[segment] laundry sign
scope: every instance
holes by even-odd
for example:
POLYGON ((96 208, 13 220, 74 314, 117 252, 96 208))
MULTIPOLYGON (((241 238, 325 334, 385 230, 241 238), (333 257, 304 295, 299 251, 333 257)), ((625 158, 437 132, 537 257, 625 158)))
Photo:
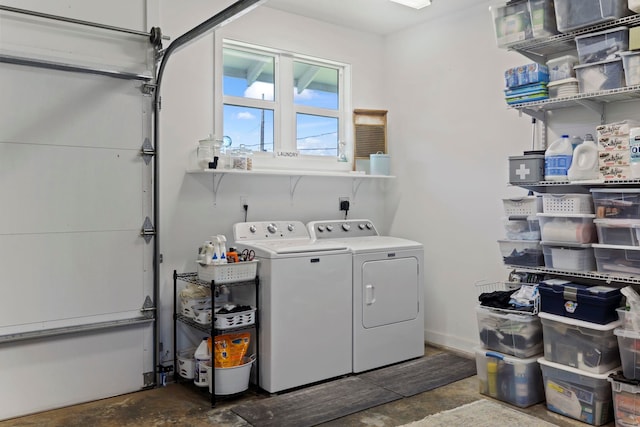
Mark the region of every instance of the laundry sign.
POLYGON ((276 151, 276 157, 291 158, 296 158, 299 156, 299 152, 297 151, 282 151, 278 150, 280 151, 276 151))

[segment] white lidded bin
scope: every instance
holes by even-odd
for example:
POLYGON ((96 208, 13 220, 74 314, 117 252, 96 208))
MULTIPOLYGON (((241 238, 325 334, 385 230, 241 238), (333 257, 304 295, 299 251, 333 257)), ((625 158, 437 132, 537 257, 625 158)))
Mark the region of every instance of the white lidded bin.
POLYGON ((597 218, 615 219, 640 219, 640 189, 636 188, 617 189, 615 188, 591 188, 595 212, 597 218))
POLYGON ((633 379, 640 380, 640 331, 629 330, 620 328, 616 328, 614 332, 617 337, 622 365, 623 376, 628 379, 633 379))
POLYGON ((542 240, 543 253, 546 267, 562 270, 571 271, 593 271, 597 268, 591 244, 568 244, 548 243, 542 240))
POLYGON ((505 0, 493 0, 490 7, 494 24, 494 28, 498 47, 506 47, 523 41, 551 36, 557 33, 553 3, 553 0, 531 0, 516 2, 508 2, 505 0))
POLYGON ((574 77, 570 77, 568 78, 554 81, 549 83, 547 86, 549 98, 556 98, 569 97, 577 95, 579 91, 578 79, 574 77))
POLYGON ((640 247, 628 246, 611 245, 593 244, 595 259, 596 257, 597 271, 600 273, 617 273, 623 275, 640 275, 640 247))
POLYGON ((621 326, 622 322, 618 320, 604 325, 544 312, 538 314, 541 320, 543 331, 544 355, 546 360, 593 373, 600 374, 618 368, 621 362, 618 347, 618 340, 614 334, 614 330, 621 326))
POLYGON ((616 219, 607 219, 602 218, 594 220, 598 236, 598 243, 608 245, 640 246, 637 234, 640 229, 640 220, 616 219))
POLYGON ((215 385, 215 395, 230 395, 242 392, 248 390, 251 370, 253 365, 256 360, 256 355, 248 356, 243 358, 243 364, 236 366, 224 368, 215 368, 215 380, 211 381, 212 370, 211 366, 208 367, 209 385, 209 392, 213 394, 213 385, 215 385))
POLYGON ((621 327, 624 329, 633 331, 640 332, 640 311, 631 311, 626 309, 626 307, 621 307, 616 309, 619 318, 622 323, 621 327))
POLYGON ((546 64, 549 72, 549 76, 550 82, 554 82, 560 80, 568 79, 572 77, 575 77, 575 73, 573 69, 574 65, 578 63, 578 58, 574 55, 565 55, 553 59, 549 59, 546 64))
POLYGON ((543 206, 542 201, 542 197, 536 196, 527 196, 523 197, 502 199, 504 212, 507 217, 516 216, 520 216, 527 217, 536 215, 536 213, 542 212, 543 206))
POLYGON ((480 393, 523 408, 544 401, 544 391, 541 372, 536 357, 526 358, 519 358, 480 348, 475 348, 477 373, 480 393))
POLYGON ((536 215, 540 222, 542 240, 547 243, 562 243, 579 244, 592 243, 597 241, 597 236, 596 229, 593 222, 595 217, 595 214, 555 214, 541 213, 536 215))
POLYGON ((542 352, 542 328, 540 320, 536 315, 527 312, 517 313, 502 312, 478 305, 476 310, 479 334, 480 340, 485 348, 521 358, 531 357, 542 352))
POLYGON ((588 214, 593 213, 593 206, 591 194, 571 193, 564 194, 545 193, 542 197, 542 212, 546 214, 588 214))
POLYGON ((540 240, 541 237, 539 221, 536 216, 529 216, 525 218, 510 219, 512 218, 504 218, 503 221, 505 229, 506 238, 509 240, 540 240))
POLYGON ((178 352, 177 358, 178 364, 178 373, 182 378, 189 379, 194 379, 195 375, 195 360, 194 356, 195 348, 191 348, 178 352))
POLYGON ((612 370, 601 374, 592 373, 549 361, 544 358, 539 358, 538 362, 541 368, 545 390, 546 405, 549 410, 578 420, 592 425, 599 426, 607 423, 613 420, 612 390, 608 380, 609 375, 616 372, 612 370))
POLYGON ((635 51, 633 52, 621 52, 621 56, 623 61, 623 69, 624 67, 626 85, 629 86, 640 85, 640 52, 635 51))
POLYGON ((585 34, 576 37, 575 40, 580 64, 586 64, 599 62, 611 58, 611 55, 628 50, 629 42, 629 31, 627 27, 617 27, 610 29, 585 34))
POLYGON ((588 26, 617 19, 631 14, 627 6, 627 0, 555 0, 554 3, 558 31, 565 33, 588 26))
POLYGON ((615 426, 634 427, 640 426, 640 385, 634 381, 630 381, 617 373, 607 379, 611 384, 614 409, 615 426))
POLYGON ((622 59, 618 57, 619 58, 609 59, 593 63, 578 65, 574 67, 578 81, 580 93, 588 93, 615 89, 626 86, 622 59))

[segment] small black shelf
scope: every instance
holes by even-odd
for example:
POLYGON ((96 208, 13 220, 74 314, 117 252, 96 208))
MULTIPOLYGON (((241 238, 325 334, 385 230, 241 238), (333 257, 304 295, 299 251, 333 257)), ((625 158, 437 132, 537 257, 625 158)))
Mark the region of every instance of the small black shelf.
MULTIPOLYGON (((178 273, 174 270, 173 276, 174 286, 174 302, 173 313, 174 327, 173 340, 174 362, 176 382, 187 382, 187 379, 182 378, 177 372, 178 361, 177 356, 178 352, 177 345, 177 326, 179 323, 201 332, 212 337, 232 332, 237 332, 245 330, 255 330, 256 334, 255 344, 256 356, 259 352, 257 335, 259 330, 258 313, 256 310, 254 323, 240 326, 222 329, 216 329, 214 320, 209 324, 202 324, 182 314, 177 312, 178 302, 178 281, 203 286, 210 287, 212 291, 211 301, 212 307, 212 321, 213 319, 213 306, 215 298, 215 293, 224 287, 250 286, 254 286, 256 308, 259 307, 258 291, 259 279, 257 275, 253 279, 221 283, 215 283, 215 281, 206 281, 199 279, 197 272, 182 273, 178 273)), ((215 385, 214 385, 210 394, 211 406, 214 407, 216 403, 215 385)), ((210 380, 215 384, 215 370, 216 369, 212 369, 212 376, 210 380)), ((256 378, 259 378, 258 366, 256 363, 256 378)), ((208 387, 198 387, 194 385, 198 389, 206 388, 208 392, 208 387)))

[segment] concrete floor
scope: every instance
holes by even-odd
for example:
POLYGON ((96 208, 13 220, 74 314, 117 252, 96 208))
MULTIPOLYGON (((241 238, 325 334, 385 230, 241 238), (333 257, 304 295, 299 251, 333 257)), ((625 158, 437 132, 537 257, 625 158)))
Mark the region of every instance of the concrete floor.
MULTIPOLYGON (((250 389, 243 397, 232 400, 224 400, 212 409, 205 395, 190 387, 178 384, 169 384, 168 386, 124 395, 0 422, 0 427, 18 426, 31 427, 81 427, 161 426, 174 425, 184 427, 214 426, 223 427, 244 427, 251 426, 229 409, 241 402, 268 397, 265 393, 258 392, 250 389)), ((491 399, 478 393, 478 378, 475 376, 417 395, 379 406, 323 424, 322 427, 393 427, 421 419, 429 415, 466 404, 482 398, 491 399)), ((584 426, 589 425, 549 411, 543 403, 524 409, 514 407, 502 402, 496 401, 510 407, 527 413, 561 427, 584 426)), ((425 354, 435 354, 444 350, 428 346, 425 354)), ((613 421, 605 426, 615 426, 613 421)))

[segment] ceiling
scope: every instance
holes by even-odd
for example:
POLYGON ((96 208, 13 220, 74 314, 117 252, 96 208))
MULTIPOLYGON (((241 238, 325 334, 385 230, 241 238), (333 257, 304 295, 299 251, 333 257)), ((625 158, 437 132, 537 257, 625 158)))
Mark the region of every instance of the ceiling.
POLYGON ((361 31, 385 36, 448 14, 453 13, 474 4, 483 3, 489 4, 487 0, 432 0, 432 5, 417 10, 386 0, 268 0, 264 6, 361 31))

